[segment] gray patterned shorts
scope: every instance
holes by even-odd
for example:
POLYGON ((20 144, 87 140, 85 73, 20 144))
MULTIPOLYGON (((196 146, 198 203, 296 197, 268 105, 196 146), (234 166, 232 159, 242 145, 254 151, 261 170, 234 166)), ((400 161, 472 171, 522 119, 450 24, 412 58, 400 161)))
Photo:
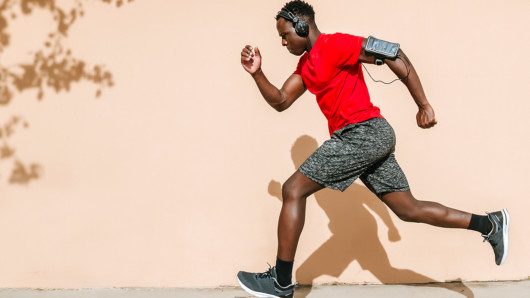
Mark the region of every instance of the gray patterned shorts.
POLYGON ((395 159, 394 153, 396 141, 393 129, 384 118, 373 118, 360 123, 351 124, 334 132, 329 140, 325 141, 300 167, 299 171, 307 177, 315 182, 326 187, 343 191, 348 188, 358 177, 374 193, 381 198, 382 194, 389 192, 410 190, 406 177, 395 159))

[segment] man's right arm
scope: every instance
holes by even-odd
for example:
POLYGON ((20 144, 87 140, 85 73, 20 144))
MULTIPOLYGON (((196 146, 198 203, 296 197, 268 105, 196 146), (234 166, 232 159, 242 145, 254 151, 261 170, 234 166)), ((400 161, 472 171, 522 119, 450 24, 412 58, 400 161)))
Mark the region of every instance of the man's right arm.
POLYGON ((281 89, 279 89, 270 83, 261 69, 261 55, 259 49, 255 47, 255 53, 252 52, 252 47, 248 45, 241 51, 241 63, 245 70, 251 74, 257 85, 262 95, 269 105, 280 112, 285 110, 291 106, 293 102, 301 96, 305 92, 306 88, 300 75, 296 74, 292 74, 283 85, 281 89))

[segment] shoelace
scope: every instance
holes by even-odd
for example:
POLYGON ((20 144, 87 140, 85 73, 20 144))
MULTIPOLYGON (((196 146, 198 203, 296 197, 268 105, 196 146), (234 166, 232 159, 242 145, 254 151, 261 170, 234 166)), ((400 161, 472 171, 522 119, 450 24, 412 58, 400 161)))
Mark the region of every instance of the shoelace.
MULTIPOLYGON (((257 278, 261 279, 268 278, 273 278, 271 279, 276 280, 272 275, 272 271, 273 267, 268 263, 267 263, 269 267, 270 268, 266 271, 262 273, 257 273, 256 276, 257 278)), ((286 288, 292 285, 297 286, 300 284, 297 282, 295 282, 285 287, 281 287, 284 288, 286 288)))
MULTIPOLYGON (((487 241, 495 245, 498 244, 492 239, 490 239, 490 237, 495 229, 495 225, 492 221, 493 228, 492 226, 492 232, 489 233, 491 234, 486 235, 482 234, 482 237, 484 237, 483 243, 487 241)), ((498 217, 494 215, 492 216, 495 216, 495 219, 500 222, 499 218, 498 217)), ((487 215, 491 214, 490 212, 486 212, 487 215)))
POLYGON ((268 263, 269 268, 266 272, 260 273, 259 272, 256 276, 261 279, 266 278, 271 278, 272 276, 272 268, 270 264, 268 263))

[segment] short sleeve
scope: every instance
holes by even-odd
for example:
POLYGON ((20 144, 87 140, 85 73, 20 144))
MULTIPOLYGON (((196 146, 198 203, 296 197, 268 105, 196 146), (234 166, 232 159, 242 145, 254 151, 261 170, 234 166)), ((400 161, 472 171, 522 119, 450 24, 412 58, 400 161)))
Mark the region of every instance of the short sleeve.
POLYGON ((347 34, 337 33, 330 36, 330 38, 326 41, 325 50, 327 56, 332 64, 337 67, 352 65, 357 63, 361 52, 363 37, 356 36, 347 34))
POLYGON ((305 54, 301 57, 300 58, 296 69, 294 73, 295 74, 302 75, 302 66, 306 63, 307 59, 307 53, 303 53, 305 54))

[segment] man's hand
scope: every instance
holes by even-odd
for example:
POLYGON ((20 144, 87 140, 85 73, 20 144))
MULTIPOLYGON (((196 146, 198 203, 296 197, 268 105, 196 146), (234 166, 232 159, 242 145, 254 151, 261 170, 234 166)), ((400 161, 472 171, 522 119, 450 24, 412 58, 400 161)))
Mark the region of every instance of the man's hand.
POLYGON ((246 45, 243 49, 241 53, 241 63, 245 70, 251 74, 252 75, 259 71, 261 68, 261 55, 259 49, 256 47, 253 52, 253 50, 252 46, 248 45, 246 45))
POLYGON ((437 122, 435 118, 435 114, 433 108, 429 105, 424 106, 420 107, 416 117, 418 126, 425 129, 430 128, 437 124, 437 122))
POLYGON ((269 105, 280 112, 290 107, 306 90, 302 77, 298 74, 293 74, 286 80, 281 89, 279 89, 269 82, 261 68, 262 57, 258 48, 254 48, 247 44, 241 51, 241 63, 244 69, 251 75, 258 87, 260 92, 269 105))

